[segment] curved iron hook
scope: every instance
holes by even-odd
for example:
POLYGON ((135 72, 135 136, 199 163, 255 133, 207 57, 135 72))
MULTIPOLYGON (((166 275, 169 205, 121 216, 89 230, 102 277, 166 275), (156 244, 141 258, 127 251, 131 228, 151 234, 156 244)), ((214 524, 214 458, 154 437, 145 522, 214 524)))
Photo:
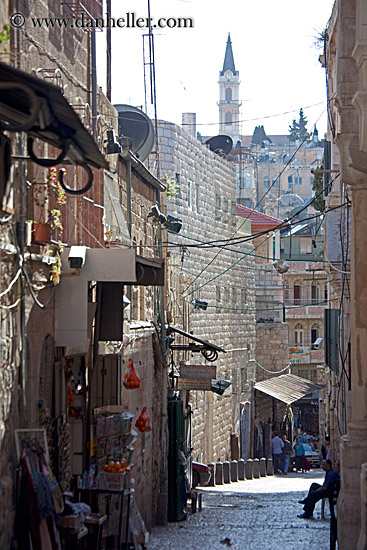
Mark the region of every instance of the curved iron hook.
POLYGON ((66 140, 62 140, 62 149, 60 154, 57 158, 53 159, 41 158, 36 157, 33 151, 33 143, 34 141, 32 137, 28 137, 27 142, 27 148, 28 154, 33 162, 41 166, 48 167, 52 167, 56 165, 56 164, 60 164, 65 157, 68 151, 69 146, 66 140))
POLYGON ((80 189, 73 189, 66 185, 63 180, 64 175, 66 171, 66 170, 62 168, 62 169, 59 170, 59 182, 61 186, 65 191, 66 192, 72 195, 80 195, 85 193, 89 190, 92 185, 93 181, 93 173, 91 169, 88 164, 84 163, 79 166, 81 166, 85 169, 88 175, 88 181, 84 188, 80 189))

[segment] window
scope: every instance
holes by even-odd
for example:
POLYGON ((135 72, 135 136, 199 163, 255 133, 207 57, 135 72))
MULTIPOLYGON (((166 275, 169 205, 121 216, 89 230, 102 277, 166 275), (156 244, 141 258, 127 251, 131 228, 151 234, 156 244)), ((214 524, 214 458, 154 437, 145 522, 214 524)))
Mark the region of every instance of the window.
POLYGON ((247 377, 247 369, 246 367, 242 367, 241 370, 241 392, 245 392, 248 388, 247 377))
POLYGON ((237 368, 232 368, 232 394, 238 393, 237 392, 238 388, 238 377, 237 368))
POLYGON ((225 112, 225 124, 228 125, 232 125, 232 113, 230 111, 226 111, 228 112, 225 112))
POLYGON ((294 183, 297 185, 301 185, 302 183, 302 177, 300 177, 296 176, 294 179, 294 183))
POLYGON ((221 217, 221 196, 218 194, 216 194, 216 200, 215 211, 215 215, 216 219, 220 219, 221 217))
POLYGON ((232 226, 235 226, 237 221, 237 205, 236 201, 231 201, 231 222, 232 226))
POLYGON ((279 187, 279 176, 274 176, 272 179, 272 185, 274 189, 278 189, 279 187))
POLYGON ((175 175, 176 190, 176 194, 175 198, 180 199, 182 198, 180 182, 180 174, 176 172, 175 175))
POLYGON ((269 176, 265 176, 264 179, 264 189, 269 189, 270 187, 270 180, 269 176))
POLYGON ((221 301, 221 288, 222 287, 218 286, 216 288, 216 301, 217 307, 220 307, 221 301))
POLYGON ((223 198, 223 221, 228 222, 229 220, 229 202, 227 198, 223 198))
POLYGON ((233 288, 232 291, 232 307, 235 308, 237 307, 237 288, 233 288))
POLYGON ((249 188, 251 187, 251 180, 250 173, 246 172, 242 172, 238 171, 236 177, 237 181, 237 185, 240 189, 249 188))
POLYGON ((300 253, 303 254, 311 254, 312 252, 312 238, 310 237, 301 237, 300 240, 300 253))
POLYGON ((319 302, 319 288, 316 284, 312 284, 311 289, 311 300, 312 304, 315 304, 319 302))
POLYGON ((294 300, 294 305, 300 305, 301 303, 301 287, 299 283, 295 283, 293 288, 294 300))
POLYGON ((295 345, 303 345, 304 337, 304 329, 302 324, 298 323, 295 326, 294 337, 294 341, 295 345))
POLYGON ((294 190, 294 186, 293 183, 289 183, 288 185, 288 189, 292 194, 294 190))
POLYGON ((288 176, 288 184, 292 183, 293 181, 293 176, 288 176))
POLYGON ((187 193, 187 200, 188 208, 192 208, 192 195, 193 191, 192 184, 189 180, 188 184, 187 193))
POLYGON ((226 88, 225 91, 225 100, 228 102, 232 101, 232 89, 230 88, 226 88))
POLYGON ((227 287, 225 287, 224 292, 224 306, 225 308, 229 308, 230 306, 230 289, 227 287))

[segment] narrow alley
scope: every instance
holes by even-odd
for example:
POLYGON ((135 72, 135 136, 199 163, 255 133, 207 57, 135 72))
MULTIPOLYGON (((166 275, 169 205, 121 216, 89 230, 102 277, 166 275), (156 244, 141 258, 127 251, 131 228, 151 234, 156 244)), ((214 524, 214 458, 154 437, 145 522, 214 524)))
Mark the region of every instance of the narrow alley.
POLYGON ((227 547, 236 550, 245 550, 249 549, 270 550, 276 549, 289 550, 317 549, 322 550, 329 548, 329 538, 330 518, 328 504, 325 505, 325 519, 321 519, 321 500, 316 506, 313 519, 305 520, 297 517, 302 511, 302 506, 298 503, 306 494, 312 482, 322 483, 323 473, 320 469, 306 474, 291 473, 286 476, 278 476, 242 481, 237 483, 199 489, 203 493, 202 502, 202 511, 189 516, 186 522, 169 523, 167 527, 155 527, 151 534, 147 550, 169 550, 173 549, 192 550, 222 550, 227 547))

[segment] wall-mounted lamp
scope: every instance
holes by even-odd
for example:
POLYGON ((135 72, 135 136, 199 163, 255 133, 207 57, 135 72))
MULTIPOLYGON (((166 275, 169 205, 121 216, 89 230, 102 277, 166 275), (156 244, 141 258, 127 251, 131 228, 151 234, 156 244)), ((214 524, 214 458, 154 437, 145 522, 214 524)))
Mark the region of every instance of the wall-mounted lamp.
POLYGON ((116 139, 115 132, 113 129, 107 131, 107 154, 116 154, 121 152, 121 147, 117 141, 116 139))
POLYGON ((211 391, 219 395, 223 395, 224 391, 232 384, 228 382, 221 378, 216 378, 218 379, 211 380, 211 391))
POLYGON ((194 301, 194 309, 199 309, 206 310, 208 305, 208 302, 196 299, 194 301))
POLYGON ((123 157, 127 157, 131 148, 132 148, 132 140, 130 137, 126 136, 121 136, 118 141, 121 147, 121 154, 123 157))
POLYGON ((151 208, 151 212, 148 214, 148 218, 152 217, 154 222, 160 223, 162 227, 175 233, 179 233, 182 227, 182 220, 169 215, 167 217, 161 213, 161 212, 157 203, 151 208))

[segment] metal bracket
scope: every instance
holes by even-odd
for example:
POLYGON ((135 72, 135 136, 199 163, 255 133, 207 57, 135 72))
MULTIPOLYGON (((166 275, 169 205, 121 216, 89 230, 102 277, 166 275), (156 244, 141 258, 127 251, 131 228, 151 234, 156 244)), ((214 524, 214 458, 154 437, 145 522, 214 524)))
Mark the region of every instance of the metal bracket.
POLYGON ((88 175, 88 181, 85 187, 81 189, 73 189, 66 185, 64 182, 63 178, 66 171, 65 169, 60 169, 59 172, 59 182, 62 188, 68 193, 74 195, 80 195, 85 193, 89 190, 92 185, 93 181, 93 173, 91 169, 88 164, 84 163, 80 164, 86 171, 88 175))

